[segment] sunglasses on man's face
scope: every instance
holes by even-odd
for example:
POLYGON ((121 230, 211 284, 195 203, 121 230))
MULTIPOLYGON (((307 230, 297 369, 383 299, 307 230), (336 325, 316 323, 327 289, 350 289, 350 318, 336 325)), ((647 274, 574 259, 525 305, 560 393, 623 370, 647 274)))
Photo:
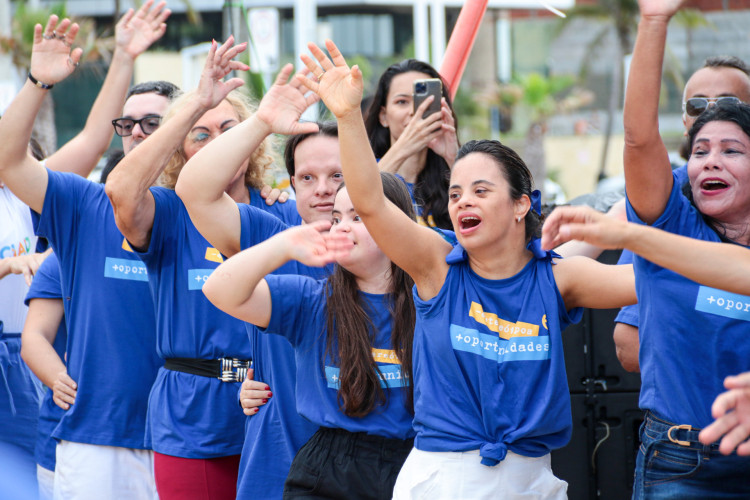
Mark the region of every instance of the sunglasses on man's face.
POLYGON ((716 104, 721 106, 726 105, 735 105, 741 103, 741 101, 738 97, 730 96, 726 96, 722 97, 712 98, 696 97, 688 99, 683 104, 683 112, 692 117, 697 117, 708 109, 712 105, 716 104))
POLYGON ((144 134, 149 135, 155 131, 159 127, 161 120, 161 116, 155 115, 148 115, 137 120, 126 118, 120 118, 112 120, 115 132, 118 136, 123 137, 131 136, 136 125, 140 125, 141 128, 144 134))

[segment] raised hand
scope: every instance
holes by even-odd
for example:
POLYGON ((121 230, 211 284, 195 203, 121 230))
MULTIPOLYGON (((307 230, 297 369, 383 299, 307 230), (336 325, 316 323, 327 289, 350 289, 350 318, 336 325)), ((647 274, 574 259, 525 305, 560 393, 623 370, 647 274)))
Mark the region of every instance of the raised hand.
POLYGON ((712 414, 716 421, 701 431, 699 437, 700 441, 705 444, 710 444, 721 438, 719 449, 721 453, 726 455, 730 454, 736 449, 738 455, 750 455, 750 371, 739 375, 727 377, 725 381, 725 387, 730 390, 719 395, 712 406, 712 414))
MULTIPOLYGON (((305 97, 306 90, 298 78, 289 79, 293 69, 293 64, 287 64, 282 69, 271 87, 261 100, 256 115, 260 120, 268 125, 272 133, 290 135, 317 132, 318 128, 315 123, 299 123, 302 114, 309 106, 318 101, 319 97, 314 92, 305 97)), ((299 74, 304 77, 304 72, 299 74)))
POLYGON ((155 0, 148 0, 136 12, 130 8, 121 18, 115 28, 115 37, 116 47, 124 52, 134 59, 149 48, 152 44, 163 36, 166 30, 165 22, 172 11, 166 8, 166 2, 162 1, 152 8, 155 0))
POLYGON ((231 60, 246 49, 247 43, 242 43, 234 47, 234 39, 231 34, 224 44, 219 46, 215 40, 212 43, 201 76, 197 91, 200 104, 206 109, 211 109, 218 105, 231 91, 242 86, 244 82, 241 78, 233 78, 225 82, 223 78, 234 70, 248 71, 249 67, 241 62, 231 60))
MULTIPOLYGON (((408 156, 417 154, 437 141, 442 134, 442 113, 433 113, 423 119, 424 113, 432 102, 433 98, 431 95, 416 109, 409 122, 391 148, 401 151, 403 155, 408 156)), ((437 148, 445 144, 437 144, 437 148)))
POLYGON ((307 88, 315 93, 320 97, 331 112, 338 118, 359 109, 361 102, 364 87, 362 73, 356 65, 350 69, 340 51, 331 40, 326 40, 325 44, 331 59, 314 43, 307 44, 309 49, 318 62, 317 64, 305 54, 301 55, 301 59, 308 69, 316 77, 318 83, 300 73, 296 76, 307 88))
POLYGON ((36 24, 34 28, 34 37, 30 68, 30 72, 36 80, 47 85, 53 85, 64 79, 72 73, 78 65, 82 54, 82 48, 71 49, 71 48, 79 29, 78 23, 71 23, 70 19, 63 19, 59 24, 57 15, 51 15, 43 31, 41 24, 36 24))
POLYGON ((290 257, 308 266, 315 267, 321 267, 345 257, 353 247, 353 243, 345 234, 339 233, 332 234, 327 232, 331 226, 331 221, 318 221, 292 228, 284 232, 290 257))
POLYGON ((445 98, 442 98, 440 115, 441 119, 441 126, 433 139, 429 141, 428 147, 437 154, 445 159, 448 165, 452 166, 459 148, 455 125, 455 121, 450 108, 447 104, 445 98))
POLYGON ((677 12, 685 1, 686 0, 638 0, 640 11, 642 17, 663 17, 669 19, 677 12))

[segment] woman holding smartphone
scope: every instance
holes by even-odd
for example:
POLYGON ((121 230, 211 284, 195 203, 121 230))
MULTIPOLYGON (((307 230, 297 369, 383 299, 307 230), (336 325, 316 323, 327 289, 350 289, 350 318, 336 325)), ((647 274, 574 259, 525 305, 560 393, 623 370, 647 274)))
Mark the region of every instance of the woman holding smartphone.
POLYGON ((370 107, 365 118, 366 129, 381 170, 396 174, 405 181, 414 202, 419 222, 444 229, 451 229, 447 208, 447 180, 458 149, 457 124, 447 87, 443 81, 441 92, 441 97, 437 112, 424 116, 429 108, 435 108, 435 96, 430 96, 419 105, 415 106, 415 81, 427 79, 442 79, 437 71, 427 63, 413 59, 407 59, 390 66, 380 78, 370 107))

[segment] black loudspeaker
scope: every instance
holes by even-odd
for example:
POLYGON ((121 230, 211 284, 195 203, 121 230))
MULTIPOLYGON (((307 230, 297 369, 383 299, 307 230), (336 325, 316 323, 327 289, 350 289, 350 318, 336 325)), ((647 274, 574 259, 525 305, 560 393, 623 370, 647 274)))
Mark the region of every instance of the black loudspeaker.
POLYGON ((627 500, 631 498, 635 460, 639 444, 638 431, 644 415, 638 408, 638 393, 614 393, 589 395, 579 394, 571 394, 571 403, 573 426, 571 440, 566 447, 553 451, 551 455, 552 469, 556 476, 568 482, 568 498, 578 500, 627 500))
POLYGON ((571 405, 573 426, 571 439, 568 445, 560 449, 552 451, 551 456, 552 469, 555 475, 568 483, 567 495, 570 500, 589 499, 591 493, 590 488, 595 488, 595 484, 588 481, 592 476, 589 448, 590 437, 587 431, 591 424, 586 421, 589 417, 586 402, 587 396, 583 394, 571 394, 571 405))
POLYGON ((618 500, 626 500, 631 498, 635 464, 639 443, 639 429, 643 419, 643 413, 638 407, 638 393, 614 393, 610 394, 596 394, 594 412, 595 437, 596 441, 593 453, 593 471, 596 481, 598 498, 618 500))
MULTIPOLYGON (((613 338, 614 320, 619 310, 599 310, 585 309, 581 321, 563 331, 563 345, 570 391, 573 426, 571 440, 567 446, 552 453, 552 467, 555 475, 568 482, 568 497, 572 500, 627 500, 631 498, 634 467, 639 443, 638 432, 643 416, 638 407, 640 376, 624 370, 617 359, 613 338)), ((616 264, 620 251, 608 251, 603 253, 599 260, 606 264, 616 264)))

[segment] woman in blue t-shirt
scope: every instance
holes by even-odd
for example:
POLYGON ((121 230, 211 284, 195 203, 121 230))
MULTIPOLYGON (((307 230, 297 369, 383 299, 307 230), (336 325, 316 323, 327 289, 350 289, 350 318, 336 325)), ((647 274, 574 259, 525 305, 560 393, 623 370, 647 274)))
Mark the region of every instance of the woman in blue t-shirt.
POLYGON ((457 123, 447 85, 443 81, 440 111, 424 117, 424 113, 432 102, 425 99, 415 113, 414 104, 413 85, 416 79, 442 79, 441 75, 428 63, 414 59, 407 59, 390 66, 381 76, 365 118, 365 122, 372 149, 379 161, 380 170, 396 174, 406 183, 415 205, 418 222, 443 229, 451 229, 447 206, 447 179, 458 148, 457 123))
MULTIPOLYGON (((750 324, 750 297, 699 284, 636 255, 634 261, 640 316, 640 345, 639 358, 642 381, 639 406, 647 412, 640 434, 641 444, 636 462, 634 498, 750 498, 750 458, 721 454, 718 443, 705 445, 699 441, 699 430, 712 423, 711 404, 723 390, 724 377, 749 370, 750 346, 747 336, 750 324)), ((659 130, 659 93, 668 22, 681 6, 679 1, 640 0, 641 18, 630 72, 624 111, 625 139, 624 161, 629 221, 704 241, 750 245, 750 107, 738 101, 726 87, 726 79, 712 74, 716 98, 692 97, 682 104, 686 120, 702 110, 688 133, 691 155, 687 165, 688 184, 685 190, 675 180, 659 130)), ((747 76, 737 69, 743 79, 747 76)))
POLYGON ((359 105, 362 93, 362 76, 357 67, 351 69, 330 39, 326 44, 333 62, 314 44, 307 45, 321 65, 304 56, 303 60, 320 83, 302 77, 303 83, 320 96, 339 121, 342 168, 353 202, 373 238, 388 256, 414 279, 417 320, 414 333, 413 362, 415 447, 405 463, 394 490, 394 498, 520 498, 565 498, 566 484, 551 473, 549 452, 568 443, 572 426, 561 336, 561 329, 580 318, 580 307, 613 307, 635 302, 633 275, 626 266, 604 266, 584 257, 553 261, 554 254, 542 251, 536 235, 540 226, 539 192, 532 192, 531 173, 515 152, 496 141, 471 141, 460 148, 451 173, 448 208, 459 245, 453 247, 437 233, 408 219, 387 200, 377 183, 378 169, 374 156, 365 154, 367 139, 359 105))
MULTIPOLYGON (((232 59, 245 49, 245 44, 234 45, 231 37, 222 45, 212 43, 197 89, 183 95, 172 104, 158 130, 128 153, 108 177, 106 189, 113 206, 116 223, 131 248, 145 264, 156 313, 156 352, 166 362, 158 373, 149 398, 145 443, 154 449, 154 471, 158 495, 163 500, 190 498, 235 498, 240 455, 243 444, 245 416, 237 406, 237 393, 253 355, 244 324, 218 310, 208 302, 200 290, 203 282, 222 260, 222 255, 195 228, 184 205, 173 189, 184 164, 213 139, 252 116, 253 110, 248 98, 236 90, 244 82, 239 78, 222 80, 232 70, 246 70, 247 66, 232 59), (237 334, 245 337, 245 342, 238 342, 237 334)), ((237 203, 249 204, 268 211, 290 223, 300 219, 293 204, 268 207, 260 195, 263 173, 272 163, 269 140, 265 140, 237 169, 224 191, 237 203)))
MULTIPOLYGON (((288 339, 294 348, 297 367, 297 411, 320 428, 294 458, 284 488, 284 498, 354 498, 391 499, 397 475, 412 446, 412 425, 411 352, 414 318, 410 278, 379 250, 352 205, 343 183, 334 200, 333 221, 318 221, 285 231, 228 259, 206 282, 203 289, 210 301, 225 312, 288 339), (335 260, 339 263, 328 279, 318 280, 298 275, 273 275, 267 274, 293 259, 307 265, 321 266, 335 260)), ((408 219, 413 220, 411 201, 405 186, 392 174, 382 173, 382 183, 388 197, 408 219)))

